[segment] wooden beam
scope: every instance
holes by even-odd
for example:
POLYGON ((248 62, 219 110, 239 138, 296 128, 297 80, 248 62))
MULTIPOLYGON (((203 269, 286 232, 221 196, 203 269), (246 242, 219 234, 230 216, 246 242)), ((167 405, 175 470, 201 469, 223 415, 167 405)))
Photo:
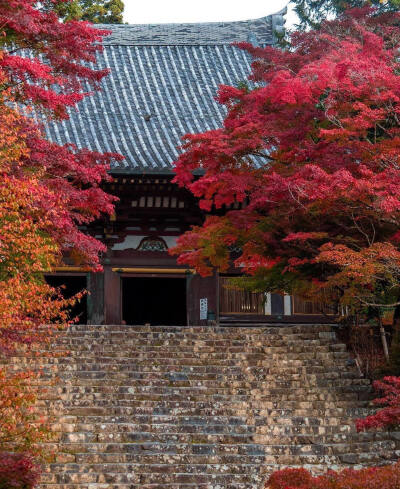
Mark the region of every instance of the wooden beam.
POLYGON ((185 274, 190 273, 194 274, 196 270, 192 269, 188 269, 168 268, 140 268, 142 267, 127 268, 112 268, 112 272, 125 273, 143 273, 150 274, 148 273, 159 274, 185 274))
POLYGON ((77 272, 88 273, 89 270, 87 268, 74 266, 59 266, 61 267, 56 267, 52 269, 50 273, 55 272, 77 272))

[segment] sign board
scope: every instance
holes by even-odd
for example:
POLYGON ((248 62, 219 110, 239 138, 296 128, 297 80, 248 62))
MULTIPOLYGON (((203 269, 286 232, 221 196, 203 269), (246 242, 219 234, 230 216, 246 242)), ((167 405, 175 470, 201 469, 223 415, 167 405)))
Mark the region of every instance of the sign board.
POLYGON ((208 306, 208 300, 207 298, 203 298, 201 299, 200 300, 200 320, 207 320, 208 306))

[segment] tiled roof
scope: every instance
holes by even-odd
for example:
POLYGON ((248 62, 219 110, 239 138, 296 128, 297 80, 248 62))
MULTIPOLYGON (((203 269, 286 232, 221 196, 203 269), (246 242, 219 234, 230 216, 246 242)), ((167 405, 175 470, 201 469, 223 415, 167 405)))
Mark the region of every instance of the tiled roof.
POLYGON ((224 116, 224 109, 215 102, 214 97, 220 84, 234 85, 247 78, 250 68, 248 56, 242 51, 232 46, 232 42, 249 41, 263 45, 272 43, 274 26, 283 25, 283 12, 275 15, 251 21, 219 23, 146 25, 120 25, 106 26, 113 31, 104 42, 104 51, 98 55, 98 68, 111 68, 111 74, 103 80, 101 91, 79 103, 77 111, 71 111, 69 120, 50 125, 47 130, 50 139, 59 143, 74 142, 78 147, 120 153, 125 156, 125 160, 114 165, 113 172, 129 173, 146 172, 169 172, 179 153, 178 148, 183 134, 201 132, 219 127, 224 116))
MULTIPOLYGON (((176 24, 116 25, 112 26, 112 34, 105 38, 104 44, 133 45, 213 45, 229 44, 242 41, 247 40, 250 33, 256 38, 259 44, 268 44, 272 42, 273 34, 273 17, 275 17, 274 23, 278 20, 276 17, 282 14, 278 14, 274 16, 269 16, 253 20, 230 22, 223 22, 201 23, 194 24, 186 23, 176 24)), ((103 25, 106 29, 111 26, 103 25)))

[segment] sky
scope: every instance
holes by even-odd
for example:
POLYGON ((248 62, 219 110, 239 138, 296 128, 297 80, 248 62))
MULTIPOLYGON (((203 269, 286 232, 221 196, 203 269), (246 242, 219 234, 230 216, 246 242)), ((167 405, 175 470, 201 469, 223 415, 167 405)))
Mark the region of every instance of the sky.
MULTIPOLYGON (((231 21, 253 19, 263 17, 278 12, 287 4, 289 0, 202 0, 198 1, 188 0, 124 0, 125 6, 125 13, 124 18, 125 22, 142 24, 145 23, 171 23, 194 22, 231 21)), ((294 12, 289 12, 286 24, 288 27, 294 23, 296 19, 294 12)))

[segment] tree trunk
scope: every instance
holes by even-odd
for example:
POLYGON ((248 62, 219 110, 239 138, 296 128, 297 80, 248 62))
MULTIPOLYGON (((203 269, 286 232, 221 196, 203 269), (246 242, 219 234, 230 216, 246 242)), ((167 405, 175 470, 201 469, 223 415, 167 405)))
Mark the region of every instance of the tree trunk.
POLYGON ((386 361, 387 361, 388 364, 390 360, 389 356, 389 353, 387 341, 386 334, 384 326, 382 322, 382 318, 380 314, 379 314, 378 318, 380 331, 383 348, 386 361))
MULTIPOLYGON (((393 333, 398 332, 400 329, 400 307, 399 305, 395 307, 393 318, 393 333)), ((398 302, 400 299, 400 297, 398 297, 397 300, 398 302)))

